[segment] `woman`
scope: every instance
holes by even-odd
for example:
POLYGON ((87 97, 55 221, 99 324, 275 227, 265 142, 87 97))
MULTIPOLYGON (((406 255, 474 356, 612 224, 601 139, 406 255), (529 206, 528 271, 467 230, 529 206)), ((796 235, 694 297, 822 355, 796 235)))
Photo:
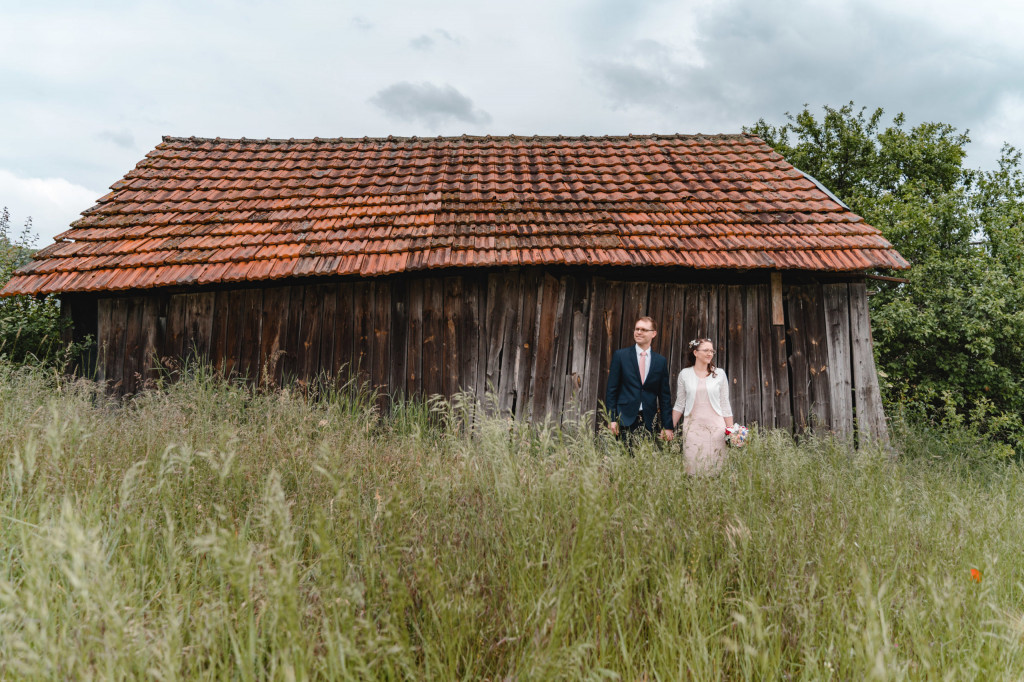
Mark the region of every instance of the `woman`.
POLYGON ((688 342, 693 364, 680 372, 677 385, 677 400, 672 412, 673 426, 678 426, 680 418, 684 418, 683 435, 684 467, 687 473, 693 475, 700 473, 716 473, 723 465, 726 453, 725 429, 734 423, 729 398, 729 383, 725 371, 713 365, 714 346, 709 339, 701 338, 688 342))

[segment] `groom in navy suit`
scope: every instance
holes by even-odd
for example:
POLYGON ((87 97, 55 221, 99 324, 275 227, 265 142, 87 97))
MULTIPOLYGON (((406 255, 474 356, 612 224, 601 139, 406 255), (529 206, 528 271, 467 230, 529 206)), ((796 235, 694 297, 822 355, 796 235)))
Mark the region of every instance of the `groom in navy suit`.
POLYGON ((610 414, 609 429, 621 438, 626 438, 630 434, 655 434, 655 415, 660 412, 661 435, 664 440, 671 441, 673 437, 671 384, 666 357, 651 350, 651 343, 657 334, 656 325, 651 317, 640 317, 634 325, 634 335, 635 345, 614 352, 607 385, 605 404, 610 414))

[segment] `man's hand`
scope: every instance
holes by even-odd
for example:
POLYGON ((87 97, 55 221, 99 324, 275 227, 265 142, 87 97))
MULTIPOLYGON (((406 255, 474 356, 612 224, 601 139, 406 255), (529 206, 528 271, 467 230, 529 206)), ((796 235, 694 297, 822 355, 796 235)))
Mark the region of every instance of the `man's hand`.
POLYGON ((674 431, 669 429, 665 429, 661 431, 661 437, 667 442, 673 441, 674 436, 674 431))
POLYGON ((608 427, 616 436, 619 435, 619 426, 617 422, 613 421, 609 423, 608 427))

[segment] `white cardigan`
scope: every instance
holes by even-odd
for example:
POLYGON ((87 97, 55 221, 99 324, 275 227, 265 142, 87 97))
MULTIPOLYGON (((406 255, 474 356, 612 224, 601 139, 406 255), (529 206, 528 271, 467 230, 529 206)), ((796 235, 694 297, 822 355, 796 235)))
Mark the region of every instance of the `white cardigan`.
MULTIPOLYGON (((729 382, 725 371, 720 368, 716 368, 714 376, 707 376, 706 381, 706 387, 710 403, 715 412, 724 418, 733 416, 729 396, 729 382)), ((698 385, 698 379, 692 366, 688 367, 679 372, 677 386, 677 400, 672 410, 682 412, 684 416, 689 416, 693 409, 698 385)))

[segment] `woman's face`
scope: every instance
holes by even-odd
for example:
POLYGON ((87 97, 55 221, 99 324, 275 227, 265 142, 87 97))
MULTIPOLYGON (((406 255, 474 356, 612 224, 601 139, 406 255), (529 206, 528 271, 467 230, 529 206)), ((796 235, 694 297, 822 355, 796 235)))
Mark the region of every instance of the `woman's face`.
POLYGON ((694 351, 694 357, 708 363, 710 363, 715 354, 714 346, 708 342, 702 342, 694 351))

